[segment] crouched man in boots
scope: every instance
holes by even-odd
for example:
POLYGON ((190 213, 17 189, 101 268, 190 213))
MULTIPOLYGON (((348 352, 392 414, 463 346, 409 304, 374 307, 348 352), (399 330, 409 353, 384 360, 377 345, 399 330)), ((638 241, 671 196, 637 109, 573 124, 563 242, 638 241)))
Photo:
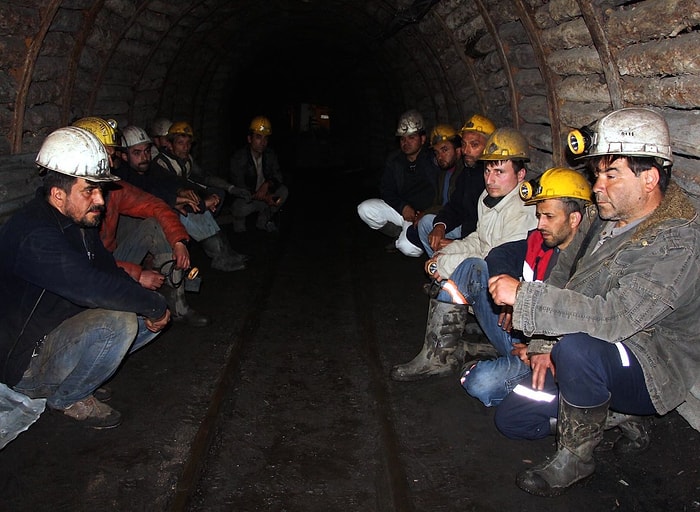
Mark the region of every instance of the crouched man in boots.
POLYGON ((556 424, 558 450, 553 458, 518 475, 516 484, 529 493, 542 496, 559 495, 574 483, 595 473, 594 451, 607 427, 620 426, 624 436, 620 450, 627 453, 644 449, 648 443, 648 434, 638 427, 644 415, 664 414, 676 408, 699 430, 698 370, 700 366, 700 316, 697 309, 700 296, 700 235, 697 212, 684 192, 671 179, 672 155, 668 127, 662 115, 644 108, 627 108, 610 113, 593 124, 570 135, 569 144, 574 153, 585 155, 596 179, 593 188, 598 214, 586 236, 578 239, 579 248, 562 255, 548 282, 520 282, 504 274, 490 278, 489 289, 496 305, 513 305, 512 326, 528 335, 559 336, 553 347, 532 341, 527 349, 534 391, 549 391, 558 401, 538 402, 536 393, 511 393, 498 407, 495 418, 498 429, 509 437, 529 437, 528 432, 548 432, 550 424, 556 424))
POLYGON ((110 174, 107 151, 92 133, 77 126, 57 129, 46 138, 37 156, 37 163, 45 174, 43 187, 38 189, 36 198, 9 220, 0 231, 0 374, 3 383, 33 398, 46 397, 48 406, 88 426, 98 428, 116 427, 121 421, 120 413, 95 398, 92 393, 114 374, 126 355, 149 343, 169 322, 170 313, 162 296, 141 286, 116 265, 114 258, 102 245, 98 229, 104 210, 102 185, 120 179, 110 174))

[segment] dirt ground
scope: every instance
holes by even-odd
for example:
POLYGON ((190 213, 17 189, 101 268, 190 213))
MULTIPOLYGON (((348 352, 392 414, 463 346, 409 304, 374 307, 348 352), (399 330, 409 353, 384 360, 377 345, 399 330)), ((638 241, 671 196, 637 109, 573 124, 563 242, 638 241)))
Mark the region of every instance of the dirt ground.
POLYGON ((214 325, 203 330, 174 325, 148 347, 130 356, 110 384, 114 394, 110 404, 124 414, 122 426, 107 431, 90 430, 49 410, 28 430, 0 452, 0 511, 286 511, 290 512, 353 511, 700 511, 700 436, 676 412, 654 420, 652 447, 637 458, 619 459, 608 450, 597 453, 597 473, 561 497, 547 499, 530 496, 514 486, 515 474, 553 452, 554 438, 536 442, 508 441, 492 425, 493 412, 465 394, 455 376, 412 383, 393 382, 388 376, 393 364, 410 360, 422 344, 428 300, 419 290, 424 281, 421 260, 385 252, 386 238, 361 224, 354 209, 358 201, 375 194, 357 174, 323 169, 292 176, 290 202, 280 218, 282 229, 278 235, 252 231, 242 235, 227 234, 237 249, 253 257, 249 270, 227 274, 210 270, 203 254, 195 248, 193 254, 204 278, 201 294, 188 295, 192 306, 214 317, 214 325))

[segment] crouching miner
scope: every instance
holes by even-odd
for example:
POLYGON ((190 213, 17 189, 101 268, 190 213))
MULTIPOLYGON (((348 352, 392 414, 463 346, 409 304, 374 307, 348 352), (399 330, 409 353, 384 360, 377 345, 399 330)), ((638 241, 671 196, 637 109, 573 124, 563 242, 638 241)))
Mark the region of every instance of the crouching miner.
POLYGON ((539 496, 558 496, 574 483, 595 473, 594 448, 600 443, 605 429, 618 425, 624 433, 614 451, 628 453, 644 450, 650 439, 643 426, 644 416, 667 413, 675 408, 698 429, 698 379, 700 364, 700 316, 697 311, 700 297, 700 232, 695 209, 684 192, 670 178, 673 159, 668 128, 664 118, 652 110, 628 107, 609 114, 569 138, 571 151, 584 155, 596 179, 592 188, 598 210, 590 228, 560 259, 548 282, 519 282, 505 275, 491 277, 488 287, 496 304, 513 306, 512 326, 528 335, 558 336, 552 347, 532 341, 527 350, 535 390, 544 390, 558 396, 558 404, 532 400, 534 393, 511 393, 496 410, 496 424, 503 433, 524 432, 524 422, 531 422, 531 431, 548 431, 547 424, 554 418, 558 449, 553 459, 519 474, 515 483, 525 491, 539 496))
POLYGON ((44 186, 38 189, 36 197, 5 224, 0 231, 0 378, 5 384, 33 398, 45 397, 49 407, 90 427, 109 428, 117 426, 121 419, 120 413, 95 398, 93 392, 115 373, 125 356, 151 341, 168 324, 170 313, 162 296, 141 286, 117 266, 112 256, 102 245, 98 229, 104 210, 102 187, 119 179, 110 174, 108 155, 99 140, 92 133, 77 127, 66 127, 49 134, 39 151, 36 161, 44 175, 44 186))

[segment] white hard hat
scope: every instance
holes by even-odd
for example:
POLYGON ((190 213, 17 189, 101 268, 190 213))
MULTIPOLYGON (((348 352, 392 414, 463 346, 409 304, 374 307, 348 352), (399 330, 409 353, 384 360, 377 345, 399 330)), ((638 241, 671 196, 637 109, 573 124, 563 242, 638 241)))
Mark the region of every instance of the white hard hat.
POLYGON ((152 143, 151 139, 145 131, 145 130, 137 126, 130 125, 126 127, 122 130, 122 134, 124 139, 125 146, 130 147, 146 143, 152 143))
POLYGON ((149 132, 152 137, 165 137, 168 133, 169 129, 173 122, 169 119, 161 117, 162 118, 157 118, 151 123, 149 132))
POLYGON ((405 136, 424 131, 424 123, 422 115, 416 110, 411 109, 403 113, 399 119, 396 136, 405 136))
POLYGON ((97 137, 87 130, 72 126, 57 129, 46 137, 37 155, 36 164, 43 168, 90 181, 101 182, 118 181, 120 178, 110 173, 109 158, 104 146, 97 137))
POLYGON ((588 127, 570 132, 567 142, 570 150, 576 155, 587 157, 618 154, 632 156, 653 157, 661 160, 664 167, 671 166, 673 162, 668 125, 662 115, 650 109, 633 107, 620 109, 610 113, 588 127))

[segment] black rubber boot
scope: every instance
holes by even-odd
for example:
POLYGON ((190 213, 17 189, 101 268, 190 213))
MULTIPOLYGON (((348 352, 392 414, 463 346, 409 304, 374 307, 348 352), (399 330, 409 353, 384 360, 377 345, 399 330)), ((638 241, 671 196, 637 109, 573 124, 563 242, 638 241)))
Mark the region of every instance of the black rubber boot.
POLYGON ((390 237, 390 238, 394 239, 398 238, 402 231, 402 227, 388 222, 385 225, 378 229, 379 232, 390 237))
POLYGON ((394 366, 391 373, 392 379, 400 381, 411 381, 423 379, 435 375, 444 375, 452 373, 460 367, 463 356, 461 334, 467 320, 468 310, 466 305, 441 302, 431 298, 430 303, 424 343, 422 350, 413 360, 405 364, 394 366))
POLYGON ((649 419, 644 417, 639 416, 627 415, 609 410, 604 430, 608 430, 616 427, 621 430, 622 436, 615 443, 613 448, 616 453, 622 455, 635 455, 644 452, 649 447, 651 440, 649 426, 649 419))
MULTIPOLYGON (((189 307, 186 301, 184 285, 177 287, 173 287, 170 283, 166 283, 158 290, 165 298, 171 313, 171 318, 174 323, 183 323, 193 327, 207 327, 211 322, 207 316, 196 311, 189 307)), ((181 279, 182 270, 175 270, 172 275, 177 279, 181 279)))
POLYGON ((594 450, 602 438, 608 411, 609 399, 597 406, 584 408, 571 405, 560 395, 559 415, 557 423, 558 449, 554 457, 540 465, 522 472, 516 477, 516 484, 525 491, 534 495, 547 497, 560 495, 573 484, 593 474, 595 470, 594 450))

